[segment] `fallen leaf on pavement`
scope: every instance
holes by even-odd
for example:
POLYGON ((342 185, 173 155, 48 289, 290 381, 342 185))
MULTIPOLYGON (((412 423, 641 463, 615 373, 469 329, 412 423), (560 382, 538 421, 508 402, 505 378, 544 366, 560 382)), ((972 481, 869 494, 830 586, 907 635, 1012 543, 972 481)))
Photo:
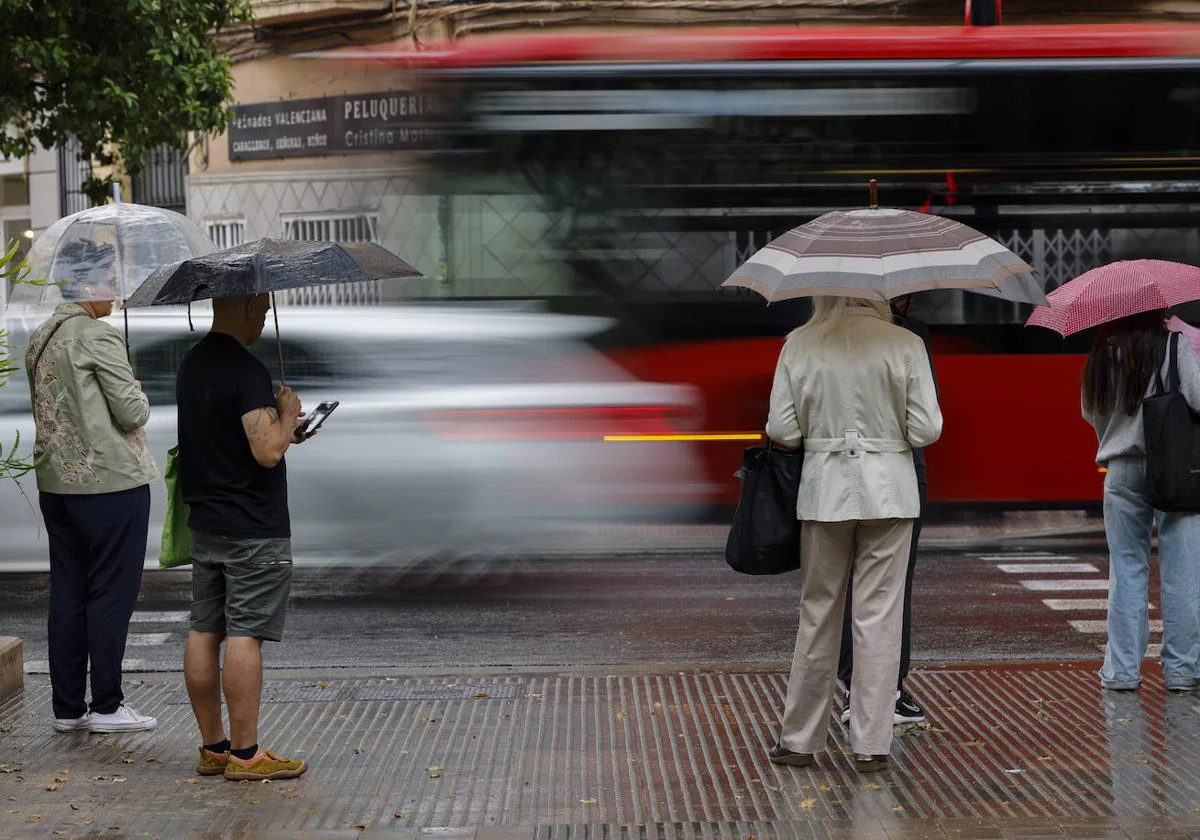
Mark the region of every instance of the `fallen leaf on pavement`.
POLYGON ((817 788, 822 792, 832 792, 832 787, 827 784, 822 784, 817 788))
POLYGON ((813 809, 817 801, 814 797, 806 797, 798 802, 797 807, 802 810, 809 810, 813 809))
POLYGON ((46 791, 55 791, 59 790, 59 784, 51 784, 46 787, 46 791))
POLYGON ((619 711, 616 713, 616 717, 622 719, 627 717, 626 713, 623 711, 619 711))
POLYGON ((77 804, 73 803, 70 803, 70 807, 71 809, 76 811, 80 810, 80 808, 77 804))
POLYGON ((583 804, 587 804, 589 805, 594 804, 598 804, 599 799, 595 798, 591 798, 587 799, 582 799, 579 801, 583 804))
POLYGON ((443 769, 439 766, 435 765, 426 768, 427 777, 431 779, 437 779, 443 777, 443 769))
POLYGON ((356 823, 351 826, 351 828, 361 831, 365 831, 367 827, 364 823, 356 823))
POLYGON ((474 699, 488 699, 490 695, 485 692, 480 692, 474 695, 474 699))
POLYGON ((396 819, 407 820, 408 818, 407 814, 402 811, 397 811, 392 815, 396 819))
POLYGON ((882 788, 878 783, 872 782, 865 784, 865 787, 870 790, 879 790, 882 788))

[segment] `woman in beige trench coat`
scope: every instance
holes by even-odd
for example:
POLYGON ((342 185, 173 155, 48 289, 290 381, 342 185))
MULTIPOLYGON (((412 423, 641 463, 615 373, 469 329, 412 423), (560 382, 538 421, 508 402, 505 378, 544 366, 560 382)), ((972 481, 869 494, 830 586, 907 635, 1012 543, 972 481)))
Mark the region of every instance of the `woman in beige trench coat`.
POLYGON ((796 513, 801 524, 801 591, 800 620, 779 740, 769 753, 774 763, 806 767, 826 745, 848 580, 853 577, 853 638, 855 667, 851 689, 850 739, 856 769, 865 772, 885 768, 892 741, 894 694, 899 668, 899 643, 908 548, 920 502, 911 449, 931 445, 941 435, 942 419, 930 366, 921 338, 893 323, 885 301, 836 297, 816 297, 812 318, 789 336, 780 355, 773 384, 767 432, 772 441, 787 447, 804 446, 805 458, 796 513))

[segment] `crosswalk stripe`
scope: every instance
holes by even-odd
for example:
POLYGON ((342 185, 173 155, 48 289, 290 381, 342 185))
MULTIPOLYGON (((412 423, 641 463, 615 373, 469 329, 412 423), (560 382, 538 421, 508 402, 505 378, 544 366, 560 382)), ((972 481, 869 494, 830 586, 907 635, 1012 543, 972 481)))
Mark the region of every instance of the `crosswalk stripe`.
POLYGON ((1032 563, 1028 564, 1000 564, 996 567, 1005 573, 1018 574, 1026 573, 1035 574, 1043 573, 1047 574, 1060 573, 1098 573, 1099 569, 1095 565, 1088 563, 1032 563))
POLYGON ((165 642, 170 638, 172 633, 129 633, 127 637, 127 644, 130 646, 148 646, 161 644, 165 642))
POLYGON ((1063 555, 1048 553, 1015 553, 1011 554, 991 554, 975 555, 976 559, 992 562, 1021 561, 1048 561, 1071 560, 1078 559, 1073 556, 1063 555))
MULTIPOLYGON (((49 664, 48 660, 26 660, 23 667, 25 674, 45 674, 49 673, 49 664)), ((125 658, 122 663, 122 670, 131 672, 143 669, 146 665, 146 661, 139 658, 125 658)))
MULTIPOLYGON (((1077 632, 1088 634, 1102 634, 1107 632, 1106 620, 1073 620, 1068 622, 1077 632)), ((1153 619, 1149 621, 1150 632, 1158 633, 1162 633, 1162 620, 1158 619, 1153 619)))
POLYGON ((1027 589, 1037 591, 1109 590, 1109 581, 1105 579, 1080 579, 1066 580, 1044 579, 1035 579, 1033 580, 1023 580, 1019 583, 1027 589))
POLYGON ((131 623, 181 623, 187 621, 190 617, 189 611, 165 611, 161 612, 153 611, 135 611, 131 618, 131 623))
MULTIPOLYGON (((1151 659, 1160 659, 1162 646, 1161 643, 1152 643, 1147 645, 1146 658, 1151 659)), ((1106 651, 1106 645, 1102 644, 1096 646, 1096 648, 1101 651, 1106 651)))
POLYGON ((1107 599, 1043 599, 1043 603, 1051 609, 1058 611, 1082 610, 1097 611, 1107 611, 1107 599))

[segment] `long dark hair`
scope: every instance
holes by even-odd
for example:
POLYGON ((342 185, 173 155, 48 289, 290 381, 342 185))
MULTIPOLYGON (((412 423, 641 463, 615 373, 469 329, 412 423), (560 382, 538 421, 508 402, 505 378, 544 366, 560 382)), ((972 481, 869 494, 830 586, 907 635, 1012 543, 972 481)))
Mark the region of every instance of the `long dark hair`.
POLYGON ((1082 400, 1085 411, 1092 416, 1103 416, 1120 411, 1128 415, 1136 413, 1163 358, 1164 339, 1167 333, 1165 325, 1166 310, 1155 310, 1134 315, 1102 325, 1097 332, 1083 372, 1082 385, 1082 400))

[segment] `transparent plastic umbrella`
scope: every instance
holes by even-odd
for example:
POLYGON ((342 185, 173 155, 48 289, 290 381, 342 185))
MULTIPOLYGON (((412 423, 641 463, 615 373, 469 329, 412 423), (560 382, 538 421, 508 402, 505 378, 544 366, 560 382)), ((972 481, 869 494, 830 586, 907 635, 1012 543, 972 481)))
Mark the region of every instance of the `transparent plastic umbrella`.
POLYGON ((165 209, 120 201, 76 213, 55 222, 35 240, 28 257, 29 278, 44 283, 35 287, 41 298, 30 303, 49 303, 117 300, 123 301, 133 294, 146 278, 162 265, 209 253, 217 249, 202 229, 182 214, 165 209))

